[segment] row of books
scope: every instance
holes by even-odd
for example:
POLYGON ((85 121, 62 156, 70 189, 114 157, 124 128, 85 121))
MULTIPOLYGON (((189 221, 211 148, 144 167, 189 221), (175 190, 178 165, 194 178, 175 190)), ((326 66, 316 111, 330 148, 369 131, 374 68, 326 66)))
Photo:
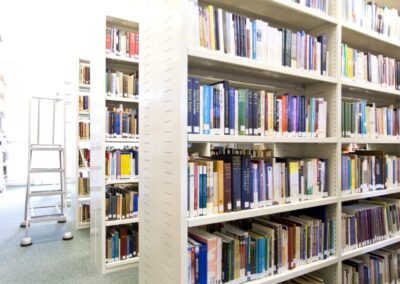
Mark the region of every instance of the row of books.
POLYGON ((78 106, 78 108, 79 112, 83 112, 84 111, 88 112, 89 110, 89 96, 85 95, 79 95, 78 106))
POLYGON ((365 138, 369 138, 400 137, 400 110, 393 105, 382 106, 378 106, 374 103, 369 103, 365 100, 362 100, 353 102, 342 101, 342 137, 365 138))
POLYGON ((359 203, 342 206, 342 249, 346 251, 375 243, 397 235, 400 231, 400 220, 398 217, 398 213, 400 209, 400 199, 392 198, 374 198, 370 200, 359 200, 359 203))
POLYGON ((80 176, 78 179, 78 195, 81 196, 88 196, 90 193, 90 178, 88 177, 84 177, 80 176))
POLYGON ((106 126, 106 137, 127 138, 132 138, 138 135, 139 127, 139 110, 137 106, 132 108, 124 108, 122 104, 118 107, 106 107, 105 112, 106 126))
POLYGON ((193 155, 189 158, 188 167, 188 217, 194 217, 257 208, 267 206, 320 198, 328 196, 328 159, 298 158, 281 158, 256 155, 247 150, 231 149, 220 150, 215 148, 211 157, 200 157, 193 155))
POLYGON ((343 19, 347 22, 354 24, 367 30, 374 31, 385 36, 387 36, 395 40, 400 40, 400 18, 397 9, 388 7, 383 5, 382 6, 375 2, 376 1, 367 2, 364 0, 343 0, 343 19))
POLYGON ((291 1, 310 8, 316 9, 324 13, 328 14, 329 0, 291 0, 291 1))
POLYGON ((400 186, 400 165, 399 167, 400 157, 388 155, 382 151, 366 150, 358 150, 348 153, 344 153, 342 156, 342 192, 350 194, 386 189, 392 189, 400 186))
POLYGON ((228 80, 208 85, 201 85, 199 79, 188 77, 188 133, 219 135, 260 135, 265 136, 293 136, 326 137, 327 127, 327 102, 322 98, 300 96, 287 94, 279 95, 270 92, 246 89, 237 89, 230 87, 228 80))
POLYGON ((84 63, 81 62, 79 66, 79 84, 86 85, 90 84, 90 64, 84 63))
POLYGON ((119 184, 117 185, 107 185, 105 195, 106 197, 105 201, 106 209, 106 220, 121 220, 126 219, 133 218, 138 216, 138 197, 139 199, 138 190, 138 184, 119 184))
POLYGON ((392 89, 400 90, 400 61, 393 58, 385 57, 382 55, 375 55, 369 52, 364 52, 350 47, 346 44, 342 44, 342 52, 341 56, 342 64, 342 75, 347 78, 370 82, 376 85, 392 89))
POLYGON ((139 158, 139 150, 135 147, 126 147, 122 149, 116 149, 108 147, 105 153, 105 171, 106 178, 111 180, 122 179, 130 179, 136 177, 139 173, 139 168, 138 164, 139 158))
POLYGON ((400 283, 400 244, 397 243, 369 253, 343 261, 342 266, 342 284, 369 283, 400 283))
POLYGON ((130 58, 138 58, 139 52, 139 34, 135 32, 121 30, 117 28, 113 27, 106 27, 106 53, 110 53, 119 56, 130 58))
POLYGON ((138 90, 139 83, 138 80, 138 72, 134 72, 129 74, 124 73, 120 71, 113 71, 110 69, 108 69, 105 74, 106 90, 106 95, 113 97, 119 97, 130 98, 137 97, 139 93, 138 90))
POLYGON ((238 14, 232 13, 210 5, 205 6, 199 5, 197 0, 190 0, 188 7, 189 11, 188 34, 189 46, 198 48, 200 47, 236 56, 248 58, 272 65, 285 66, 313 71, 318 74, 327 75, 328 58, 327 43, 327 38, 324 34, 317 37, 307 34, 303 31, 294 31, 284 28, 277 28, 264 21, 257 19, 252 19, 238 14))
POLYGON ((78 217, 79 223, 86 223, 90 222, 90 204, 79 204, 78 207, 78 217))
POLYGON ((79 149, 78 157, 78 161, 79 167, 90 167, 90 149, 82 148, 79 149))
POLYGON ((88 121, 80 121, 79 124, 79 136, 81 140, 89 140, 90 138, 90 122, 88 121))
POLYGON ((132 224, 130 225, 126 225, 107 227, 106 230, 106 242, 105 246, 106 252, 106 263, 108 263, 137 257, 139 253, 139 233, 137 224, 132 224))
POLYGON ((275 274, 278 274, 327 257, 334 254, 335 246, 334 242, 335 230, 335 221, 324 217, 317 217, 313 215, 292 215, 261 217, 230 224, 226 222, 215 227, 211 227, 207 230, 195 228, 189 229, 188 250, 188 283, 242 283, 246 281, 258 279, 275 274))

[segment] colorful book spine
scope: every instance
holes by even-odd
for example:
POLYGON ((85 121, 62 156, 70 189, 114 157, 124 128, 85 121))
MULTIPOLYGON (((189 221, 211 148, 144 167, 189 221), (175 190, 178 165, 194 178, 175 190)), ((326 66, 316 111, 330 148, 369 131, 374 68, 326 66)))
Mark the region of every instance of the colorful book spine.
POLYGON ((86 63, 80 62, 79 69, 79 84, 84 85, 90 85, 90 64, 86 63))
POLYGON ((327 120, 328 104, 324 98, 300 96, 287 94, 283 95, 277 95, 270 92, 245 89, 237 89, 230 87, 228 80, 209 85, 200 85, 197 78, 188 78, 188 133, 211 135, 242 135, 292 137, 327 137, 327 120))
POLYGON ((81 140, 89 140, 90 138, 90 122, 88 121, 80 121, 79 124, 79 136, 81 140))
POLYGON ((394 58, 386 57, 380 54, 376 55, 369 52, 364 52, 350 47, 346 44, 342 44, 342 76, 359 81, 369 82, 378 86, 394 90, 400 90, 400 60, 394 58))
POLYGON ((119 149, 107 148, 105 154, 105 171, 106 178, 111 180, 120 179, 131 179, 137 177, 139 173, 138 170, 139 152, 137 148, 133 147, 134 148, 125 148, 121 150, 119 149))
POLYGON ((78 104, 78 108, 79 112, 89 112, 89 96, 85 95, 79 95, 78 104))
POLYGON ((191 228, 189 232, 188 245, 188 283, 241 283, 277 274, 300 267, 305 264, 324 259, 334 254, 335 221, 333 219, 317 217, 313 215, 291 215, 279 216, 261 217, 232 224, 224 223, 207 231, 203 229, 191 228))
POLYGON ((112 97, 127 98, 138 98, 139 93, 138 86, 138 82, 139 78, 138 77, 139 72, 133 72, 128 74, 117 70, 107 69, 105 75, 105 79, 106 87, 105 85, 106 96, 112 97))
POLYGON ((217 214, 262 207, 277 204, 281 204, 321 198, 328 196, 328 159, 307 159, 273 158, 263 153, 258 154, 243 150, 226 149, 224 153, 214 149, 213 156, 199 158, 194 155, 188 159, 188 216, 193 217, 217 214))
POLYGON ((398 234, 400 230, 400 222, 397 216, 400 208, 400 199, 392 198, 374 198, 370 200, 359 200, 359 203, 355 204, 347 205, 342 206, 342 250, 347 251, 372 244, 381 241, 385 240, 398 234))
MULTIPOLYGON (((188 20, 188 39, 190 47, 199 48, 205 48, 209 50, 236 56, 243 57, 261 62, 270 65, 287 66, 293 68, 303 69, 317 74, 328 75, 328 64, 327 36, 321 35, 323 37, 315 37, 304 32, 293 31, 285 28, 281 29, 273 27, 267 22, 257 19, 252 19, 209 5, 198 4, 198 0, 189 2, 188 9, 189 13, 188 20)), ((327 6, 322 5, 324 10, 327 6)))
POLYGON ((139 55, 139 34, 136 32, 121 30, 117 28, 113 27, 106 27, 106 53, 111 54, 118 56, 138 59, 139 55))
POLYGON ((122 184, 118 185, 107 185, 105 194, 106 198, 105 200, 106 214, 106 220, 121 220, 126 219, 133 218, 138 216, 138 199, 139 197, 138 192, 138 188, 137 184, 122 184))
POLYGON ((106 259, 106 263, 124 260, 139 256, 139 236, 138 227, 135 223, 131 225, 112 226, 106 228, 106 242, 105 247, 106 259))
POLYGON ((122 104, 118 107, 106 107, 105 113, 105 117, 106 137, 119 138, 134 138, 138 136, 139 130, 139 125, 138 121, 139 117, 139 111, 138 107, 128 108, 124 108, 122 104))

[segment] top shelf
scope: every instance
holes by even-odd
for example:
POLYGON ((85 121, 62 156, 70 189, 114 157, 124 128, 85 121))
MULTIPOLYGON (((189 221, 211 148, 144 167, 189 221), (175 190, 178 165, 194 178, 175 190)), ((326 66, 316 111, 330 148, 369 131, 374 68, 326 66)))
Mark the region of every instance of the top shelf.
MULTIPOLYGON (((250 6, 248 1, 236 0, 214 0, 211 4, 234 12, 258 18, 281 25, 290 27, 294 27, 308 31, 311 31, 323 25, 327 24, 336 25, 338 21, 333 17, 328 15, 316 9, 311 8, 290 1, 276 0, 252 0, 250 6)), ((210 1, 203 1, 206 3, 210 3, 210 1)))
POLYGON ((347 44, 351 47, 359 48, 364 51, 370 51, 394 58, 398 59, 400 58, 400 54, 399 50, 400 46, 400 41, 391 38, 371 30, 364 29, 353 24, 344 22, 342 24, 342 42, 347 44))
POLYGON ((204 75, 213 75, 221 77, 221 75, 228 80, 242 79, 246 78, 250 82, 258 83, 261 82, 265 83, 269 79, 273 85, 279 85, 279 82, 285 86, 289 84, 296 86, 306 84, 322 82, 335 84, 338 81, 333 77, 320 75, 316 72, 281 66, 274 66, 265 64, 255 60, 224 54, 220 52, 203 49, 188 48, 190 74, 199 76, 204 75))

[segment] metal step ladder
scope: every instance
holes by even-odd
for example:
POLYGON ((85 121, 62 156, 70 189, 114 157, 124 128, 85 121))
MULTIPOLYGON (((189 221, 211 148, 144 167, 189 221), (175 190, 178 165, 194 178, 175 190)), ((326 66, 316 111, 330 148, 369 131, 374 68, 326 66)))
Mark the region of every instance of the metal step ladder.
MULTIPOLYGON (((28 246, 32 245, 32 238, 28 236, 30 223, 47 222, 56 221, 64 224, 67 220, 67 211, 66 202, 67 192, 65 178, 66 180, 65 168, 66 170, 65 147, 65 102, 57 96, 57 98, 31 97, 29 111, 29 126, 28 167, 26 193, 24 221, 21 223, 21 227, 25 228, 25 236, 21 242, 21 246, 28 246), (59 188, 36 190, 31 178, 35 174, 52 174, 54 173, 59 174, 59 188), (33 153, 55 153, 58 157, 58 167, 44 167, 36 168, 32 167, 33 157, 33 153), (40 197, 48 197, 50 196, 59 196, 60 200, 56 205, 45 206, 31 207, 31 198, 40 197), (59 125, 62 129, 62 139, 57 139, 61 142, 56 144, 56 118, 61 117, 59 125), (51 208, 56 209, 57 213, 51 214, 36 215, 34 211, 42 209, 49 209, 51 208), (35 134, 35 143, 32 143, 32 130, 36 131, 35 134), (49 138, 47 142, 42 144, 43 136, 49 138), (37 117, 32 119, 32 113, 35 109, 37 117), (46 135, 41 135, 43 130, 47 130, 46 135), (37 126, 32 129, 33 122, 36 122, 37 126), (43 104, 48 105, 45 110, 43 104)), ((63 236, 63 240, 72 240, 73 236, 71 232, 65 232, 63 236)), ((44 158, 41 163, 48 162, 44 158)))

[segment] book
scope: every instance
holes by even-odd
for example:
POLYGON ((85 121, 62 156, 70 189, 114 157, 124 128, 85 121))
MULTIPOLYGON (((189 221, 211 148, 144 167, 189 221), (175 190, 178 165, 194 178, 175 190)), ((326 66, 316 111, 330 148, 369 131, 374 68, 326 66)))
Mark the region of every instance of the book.
POLYGON ((79 84, 84 85, 90 85, 90 64, 88 63, 80 62, 79 65, 79 84))
POLYGON ((230 87, 228 81, 223 81, 207 85, 201 85, 198 78, 188 77, 188 117, 188 133, 218 135, 242 135, 298 137, 327 137, 327 120, 328 104, 324 98, 293 95, 289 94, 279 95, 270 92, 245 89, 237 89, 230 87))
POLYGON ((264 20, 250 18, 207 4, 200 4, 197 0, 189 1, 188 10, 188 39, 189 47, 196 48, 203 48, 220 53, 251 59, 270 65, 284 66, 307 70, 316 74, 324 75, 328 75, 328 50, 327 37, 320 38, 307 34, 303 31, 297 31, 284 28, 274 27, 264 20), (321 59, 326 59, 323 64, 321 59))
POLYGON ((188 216, 193 217, 225 213, 235 211, 321 198, 328 196, 329 189, 328 184, 328 160, 323 158, 318 159, 306 158, 299 159, 278 157, 271 157, 269 151, 253 151, 237 149, 213 148, 211 157, 200 157, 194 153, 189 157, 188 166, 188 216))
POLYGON ((85 95, 79 95, 78 102, 78 111, 82 113, 83 112, 89 112, 89 96, 85 95))
POLYGON ((90 138, 90 122, 86 120, 87 121, 83 120, 79 121, 79 139, 82 140, 89 140, 90 138))
POLYGON ((138 216, 138 204, 139 200, 138 189, 138 184, 119 184, 117 185, 107 185, 105 193, 106 199, 105 198, 106 214, 106 220, 121 220, 125 219, 134 218, 138 216))
POLYGON ((124 30, 114 27, 106 27, 106 54, 112 54, 123 57, 132 58, 138 59, 139 55, 139 35, 137 32, 124 30))
POLYGON ((115 149, 111 147, 107 147, 105 154, 105 171, 106 179, 114 180, 121 179, 129 179, 137 177, 139 174, 139 168, 138 164, 139 158, 139 150, 135 147, 126 147, 122 149, 115 149))
POLYGON ((320 11, 327 14, 328 12, 329 2, 331 1, 327 0, 308 1, 304 0, 291 0, 291 2, 297 3, 304 6, 320 11))
POLYGON ((367 31, 372 31, 396 41, 400 41, 400 19, 398 11, 395 7, 388 7, 376 2, 360 0, 343 0, 342 9, 342 17, 345 22, 355 25, 364 29, 367 31))
POLYGON ((108 263, 137 257, 139 254, 139 233, 137 224, 133 224, 129 225, 125 225, 115 226, 106 227, 106 240, 105 245, 106 263, 108 263))
POLYGON ((355 101, 357 102, 342 101, 342 137, 365 138, 396 138, 400 136, 400 112, 397 106, 393 105, 386 105, 378 106, 374 103, 369 103, 365 100, 355 101))
MULTIPOLYGON (((224 223, 200 229, 189 229, 189 249, 192 245, 199 246, 190 240, 194 239, 199 243, 207 246, 207 260, 199 259, 201 255, 192 249, 188 250, 191 260, 188 264, 188 271, 196 270, 202 264, 207 263, 207 282, 202 283, 220 283, 213 281, 221 276, 222 283, 241 283, 281 273, 312 262, 326 258, 334 254, 334 242, 328 240, 328 234, 322 233, 326 223, 335 230, 334 220, 328 218, 323 220, 305 215, 292 214, 273 215, 269 217, 261 217, 228 223, 224 223), (322 250, 326 244, 329 253, 325 255, 322 250), (216 278, 208 275, 211 270, 216 278), (214 261, 221 261, 219 266, 214 261)), ((330 231, 329 239, 334 239, 335 231, 330 231)), ((195 275, 194 281, 188 283, 199 283, 195 275)), ((311 276, 307 279, 315 278, 321 279, 317 276, 311 276)))
POLYGON ((394 58, 386 57, 382 54, 376 55, 369 52, 365 52, 349 47, 346 43, 341 45, 342 50, 341 54, 342 58, 342 75, 343 77, 362 82, 368 82, 381 87, 393 90, 399 90, 399 69, 400 67, 399 60, 394 58))
POLYGON ((400 185, 399 180, 399 162, 400 157, 386 154, 382 151, 360 150, 353 152, 346 152, 342 154, 342 193, 347 194, 351 194, 374 191, 376 190, 391 189, 396 188, 400 185))
POLYGON ((78 214, 77 218, 78 218, 80 224, 86 223, 90 222, 90 203, 86 203, 80 202, 78 205, 78 214))
POLYGON ((360 200, 359 203, 342 206, 342 247, 343 251, 346 251, 378 242, 394 236, 398 234, 400 230, 400 224, 396 214, 400 208, 400 199, 392 198, 375 198, 368 200, 360 200))
POLYGON ((138 136, 139 130, 139 109, 137 105, 131 108, 124 108, 123 104, 121 104, 117 107, 111 106, 106 107, 105 112, 105 117, 106 137, 117 138, 134 138, 138 136))
POLYGON ((121 71, 115 70, 108 68, 105 73, 106 91, 106 96, 112 97, 123 98, 138 98, 139 92, 138 88, 139 84, 138 81, 139 80, 138 76, 139 72, 135 72, 125 73, 121 71))
POLYGON ((363 283, 397 283, 400 279, 398 271, 399 268, 400 246, 397 242, 397 244, 390 245, 378 250, 353 258, 343 261, 342 270, 342 278, 344 284, 363 283))

